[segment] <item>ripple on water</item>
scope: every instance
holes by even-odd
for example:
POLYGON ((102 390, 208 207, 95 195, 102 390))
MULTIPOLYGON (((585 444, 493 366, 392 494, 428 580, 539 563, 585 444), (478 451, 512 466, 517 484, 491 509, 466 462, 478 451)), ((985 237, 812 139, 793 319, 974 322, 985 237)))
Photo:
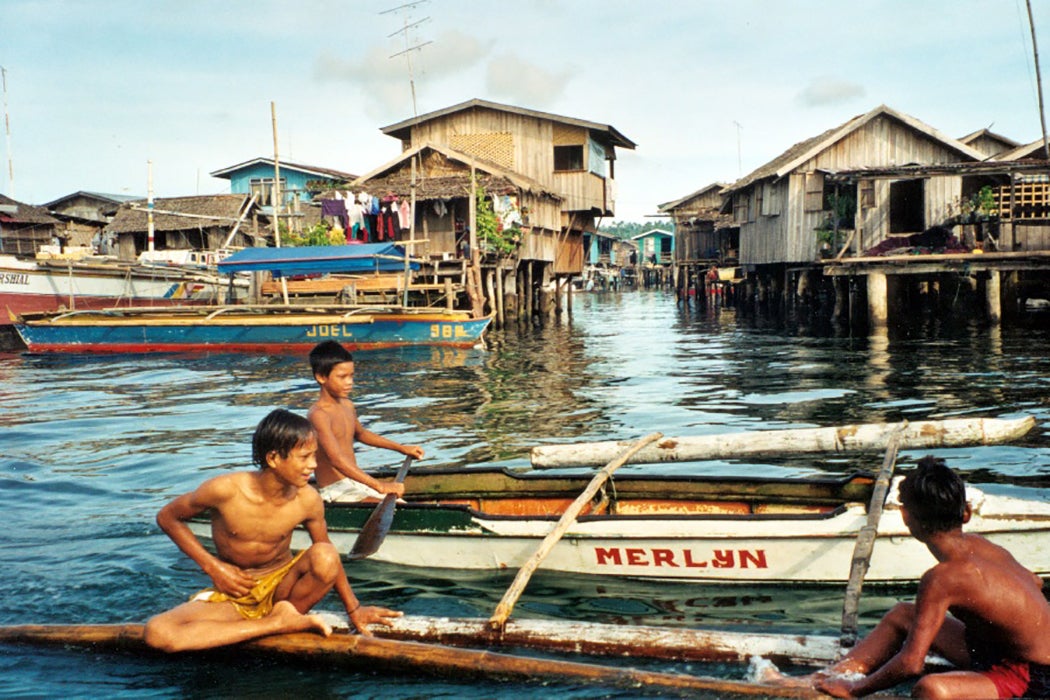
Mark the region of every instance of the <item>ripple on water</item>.
MULTIPOLYGON (((523 468, 535 444, 633 438, 658 430, 668 435, 705 435, 793 426, 818 426, 937 417, 1034 415, 1042 425, 1014 445, 935 450, 972 480, 1005 493, 1045 499, 1050 492, 1049 424, 1050 333, 1044 330, 941 330, 935 339, 823 337, 738 319, 730 312, 710 314, 681 309, 664 293, 577 296, 573 322, 493 331, 487 351, 422 348, 357 353, 354 396, 363 422, 377 433, 427 449, 426 467, 492 463, 523 468)), ((0 600, 0 623, 140 621, 209 584, 206 578, 157 528, 152 518, 166 500, 225 470, 250 467, 250 436, 259 419, 277 405, 304 413, 318 393, 304 356, 207 355, 0 356, 0 544, 8 586, 0 600)), ((515 608, 521 616, 630 624, 659 624, 809 632, 837 629, 842 591, 780 586, 711 586, 556 575, 540 570, 515 608)), ((374 696, 375 677, 253 664, 239 660, 223 663, 102 657, 93 654, 5 649, 0 655, 0 696, 212 697, 218 687, 230 695, 374 696)), ((416 571, 365 561, 347 567, 355 589, 365 601, 387 604, 417 615, 489 616, 508 585, 514 572, 416 571)), ((837 455, 713 461, 659 466, 661 472, 710 475, 831 476, 878 467, 882 456, 837 455)), ((383 677, 383 694, 392 697, 534 697, 539 688, 383 677)), ((913 591, 865 587, 862 625, 870 626, 892 604, 913 591)), ((397 464, 397 454, 361 447, 360 462, 367 468, 397 464)), ((557 688, 558 697, 593 697, 593 688, 557 688)), ((903 470, 924 453, 904 451, 897 462, 903 470)), ((623 473, 651 472, 651 465, 630 465, 623 473)), ((338 610, 338 601, 329 596, 321 607, 338 610)), ((704 669, 727 677, 736 669, 704 669)))

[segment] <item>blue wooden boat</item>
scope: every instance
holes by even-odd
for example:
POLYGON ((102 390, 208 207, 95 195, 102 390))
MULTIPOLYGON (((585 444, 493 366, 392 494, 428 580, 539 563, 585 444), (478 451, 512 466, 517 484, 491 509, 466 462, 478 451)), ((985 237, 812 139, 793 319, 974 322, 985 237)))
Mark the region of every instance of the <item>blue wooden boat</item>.
MULTIPOLYGON (((472 318, 468 312, 438 309, 372 305, 309 305, 243 305, 109 308, 68 312, 23 314, 14 325, 30 352, 166 352, 233 351, 278 353, 303 351, 324 340, 335 339, 352 350, 385 348, 409 345, 431 345, 470 348, 478 344, 492 317, 472 318)), ((407 266, 403 251, 390 243, 326 247, 258 248, 242 250, 218 264, 222 273, 270 271, 276 278, 300 275, 404 271, 407 266)))

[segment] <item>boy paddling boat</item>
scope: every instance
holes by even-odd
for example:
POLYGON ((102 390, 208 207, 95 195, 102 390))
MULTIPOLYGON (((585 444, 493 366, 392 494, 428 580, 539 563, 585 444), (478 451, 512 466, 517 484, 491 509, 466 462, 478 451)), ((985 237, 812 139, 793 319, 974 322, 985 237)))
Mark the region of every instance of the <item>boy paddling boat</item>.
POLYGON ((387 624, 401 613, 381 607, 362 606, 352 591, 338 552, 328 537, 321 497, 307 482, 316 468, 317 437, 308 419, 279 408, 261 420, 253 437, 253 460, 260 470, 227 474, 209 480, 165 505, 156 516, 159 527, 213 580, 213 586, 193 596, 191 600, 150 619, 143 630, 146 643, 167 652, 212 648, 278 633, 313 631, 328 637, 332 628, 319 616, 308 611, 334 587, 353 625, 365 636, 371 623, 387 624), (192 533, 186 521, 209 509, 215 554, 210 553, 192 533), (292 531, 301 524, 308 531, 313 545, 294 556, 290 550, 292 531))

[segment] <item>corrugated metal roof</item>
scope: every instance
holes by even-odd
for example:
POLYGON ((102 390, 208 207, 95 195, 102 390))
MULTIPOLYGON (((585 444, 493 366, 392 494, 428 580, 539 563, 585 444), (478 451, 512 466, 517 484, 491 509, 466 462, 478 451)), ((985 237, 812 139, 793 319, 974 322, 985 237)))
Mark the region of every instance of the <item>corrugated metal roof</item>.
POLYGON ((446 108, 434 111, 396 123, 381 129, 384 134, 405 140, 409 137, 412 126, 458 112, 477 108, 488 109, 542 119, 579 127, 605 135, 613 145, 635 150, 636 144, 610 125, 497 103, 475 98, 446 108))

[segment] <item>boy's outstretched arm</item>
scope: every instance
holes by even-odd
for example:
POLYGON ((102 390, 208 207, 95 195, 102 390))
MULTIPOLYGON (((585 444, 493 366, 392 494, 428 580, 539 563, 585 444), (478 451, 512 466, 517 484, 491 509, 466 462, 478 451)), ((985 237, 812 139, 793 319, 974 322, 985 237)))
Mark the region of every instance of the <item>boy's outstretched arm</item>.
POLYGON ((318 444, 332 468, 344 477, 363 484, 383 493, 388 493, 387 485, 371 476, 358 466, 353 450, 353 444, 343 444, 336 435, 331 418, 327 412, 322 410, 312 410, 309 415, 309 419, 318 437, 318 444))
POLYGON ((421 446, 413 445, 403 445, 366 429, 359 421, 355 433, 358 441, 370 446, 395 451, 407 456, 411 456, 415 459, 422 459, 424 455, 424 451, 421 446))
MULTIPOLYGON (((362 605, 359 600, 353 592, 345 572, 345 568, 341 564, 334 583, 335 590, 343 604, 349 619, 359 633, 365 636, 372 636, 367 626, 376 623, 390 626, 393 618, 401 617, 403 613, 382 607, 362 605)), ((323 513, 323 503, 318 499, 318 512, 312 512, 310 517, 304 524, 314 543, 331 543, 323 513)))

